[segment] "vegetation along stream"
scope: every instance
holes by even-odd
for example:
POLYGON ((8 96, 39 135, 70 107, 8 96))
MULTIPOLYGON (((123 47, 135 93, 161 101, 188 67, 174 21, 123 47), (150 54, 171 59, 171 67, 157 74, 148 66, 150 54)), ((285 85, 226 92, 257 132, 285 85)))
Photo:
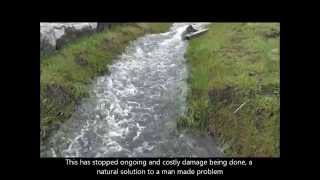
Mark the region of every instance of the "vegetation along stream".
MULTIPOLYGON (((182 35, 189 23, 175 23, 168 32, 164 33, 146 35, 132 42, 110 67, 110 72, 103 76, 98 77, 91 88, 89 97, 82 100, 72 117, 61 126, 58 131, 47 140, 45 146, 41 151, 41 157, 191 157, 210 157, 221 156, 215 141, 210 135, 193 133, 183 130, 178 130, 176 123, 178 117, 185 112, 186 104, 186 95, 188 90, 186 80, 188 76, 188 71, 184 57, 188 42, 182 39, 182 35)), ((206 23, 196 23, 195 27, 201 28, 206 23)))

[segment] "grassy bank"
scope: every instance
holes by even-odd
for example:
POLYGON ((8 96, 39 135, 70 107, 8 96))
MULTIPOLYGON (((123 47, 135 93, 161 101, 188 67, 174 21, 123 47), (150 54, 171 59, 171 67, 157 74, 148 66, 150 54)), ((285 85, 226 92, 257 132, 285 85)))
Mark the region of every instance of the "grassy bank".
POLYGON ((42 57, 40 70, 41 70, 40 82, 41 86, 40 98, 41 116, 41 129, 45 132, 49 127, 59 123, 69 118, 80 99, 88 95, 88 86, 93 78, 104 73, 108 73, 108 64, 112 63, 112 60, 126 48, 129 42, 146 33, 158 33, 167 31, 171 24, 169 23, 123 23, 120 25, 116 25, 102 32, 86 37, 81 38, 74 42, 65 46, 65 47, 54 54, 46 57, 42 57))
POLYGON ((207 132, 208 130, 212 134, 217 137, 227 156, 264 157, 279 156, 280 126, 280 87, 279 83, 280 71, 280 35, 280 25, 276 23, 214 23, 209 26, 209 31, 205 34, 197 38, 191 40, 187 52, 187 59, 190 69, 190 76, 188 81, 191 89, 188 96, 188 110, 185 117, 178 120, 178 125, 207 132))

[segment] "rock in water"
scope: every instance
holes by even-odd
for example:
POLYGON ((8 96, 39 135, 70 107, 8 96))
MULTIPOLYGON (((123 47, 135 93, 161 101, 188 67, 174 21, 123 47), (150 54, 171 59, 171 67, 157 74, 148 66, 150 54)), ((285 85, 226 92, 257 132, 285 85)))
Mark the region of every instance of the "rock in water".
POLYGON ((186 30, 187 33, 190 33, 198 31, 199 30, 195 29, 192 25, 189 25, 186 30))
POLYGON ((198 31, 185 35, 185 37, 184 38, 189 40, 190 39, 193 37, 195 37, 200 35, 208 31, 208 29, 203 29, 198 31))
POLYGON ((197 32, 199 30, 195 29, 192 25, 189 25, 186 29, 184 33, 182 34, 182 38, 185 39, 186 39, 186 36, 191 33, 197 32))

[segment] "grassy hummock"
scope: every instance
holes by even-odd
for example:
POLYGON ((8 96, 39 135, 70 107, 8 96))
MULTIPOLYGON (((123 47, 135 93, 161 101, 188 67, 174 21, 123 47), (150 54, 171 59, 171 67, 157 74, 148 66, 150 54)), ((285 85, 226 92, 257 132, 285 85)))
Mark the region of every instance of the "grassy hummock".
POLYGON ((41 61, 40 68, 41 72, 40 81, 41 88, 40 95, 41 119, 40 123, 41 129, 44 133, 49 127, 62 122, 70 117, 80 99, 88 95, 88 88, 93 79, 98 76, 108 72, 108 64, 111 64, 113 59, 122 52, 127 46, 129 42, 147 33, 158 33, 167 31, 171 24, 169 23, 122 23, 117 25, 113 25, 110 29, 89 36, 83 37, 65 46, 65 47, 51 55, 41 57, 41 61))
POLYGON ((227 156, 248 157, 279 157, 280 125, 280 33, 280 23, 213 23, 209 25, 209 31, 205 34, 191 40, 186 55, 190 73, 188 81, 190 88, 188 96, 188 106, 186 114, 178 120, 179 127, 188 127, 195 130, 205 132, 209 132, 217 137, 224 152, 227 156))

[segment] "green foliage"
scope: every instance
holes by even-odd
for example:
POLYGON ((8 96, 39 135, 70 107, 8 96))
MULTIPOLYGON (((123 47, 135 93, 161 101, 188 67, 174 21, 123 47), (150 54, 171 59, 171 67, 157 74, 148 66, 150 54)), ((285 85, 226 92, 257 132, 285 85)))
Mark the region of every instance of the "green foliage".
POLYGON ((185 117, 178 119, 178 125, 185 127, 190 127, 209 131, 220 139, 221 146, 225 147, 225 154, 231 156, 268 156, 279 156, 280 122, 280 99, 279 95, 280 89, 279 82, 280 76, 279 39, 280 25, 276 23, 212 23, 209 27, 209 31, 203 35, 191 40, 187 52, 187 60, 190 70, 190 77, 188 81, 191 87, 188 99, 188 108, 185 117), (234 114, 237 108, 244 103, 246 104, 234 114))

